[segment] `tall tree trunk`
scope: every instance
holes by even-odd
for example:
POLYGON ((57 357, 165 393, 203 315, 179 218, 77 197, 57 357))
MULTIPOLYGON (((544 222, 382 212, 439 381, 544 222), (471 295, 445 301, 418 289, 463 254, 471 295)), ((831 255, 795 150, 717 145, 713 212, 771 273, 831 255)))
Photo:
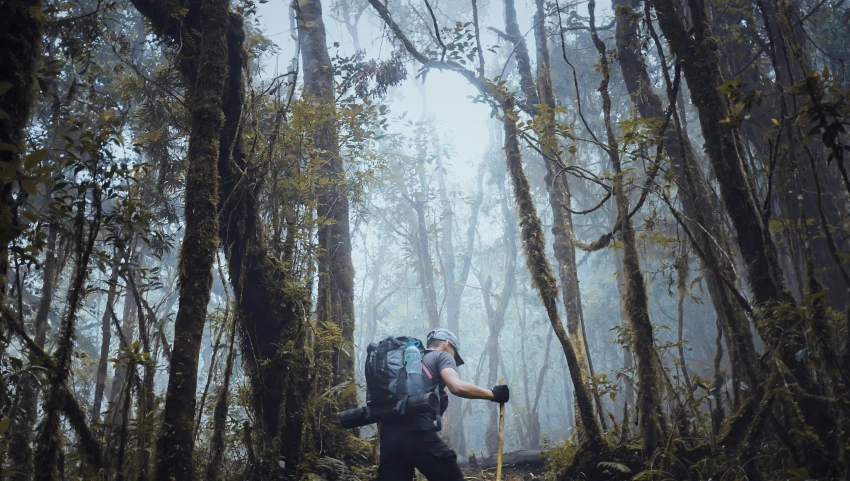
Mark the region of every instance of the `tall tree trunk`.
MULTIPOLYGON (((613 251, 611 255, 614 261, 617 288, 620 296, 618 305, 619 315, 622 327, 626 328, 631 324, 628 315, 625 305, 626 299, 626 286, 621 257, 619 252, 613 251)), ((623 428, 631 430, 628 426, 630 411, 634 412, 635 406, 635 391, 633 383, 630 378, 625 378, 623 387, 624 397, 624 413, 623 428)), ((623 347, 623 369, 628 372, 632 372, 634 368, 634 363, 633 350, 628 341, 623 347)))
POLYGON ((606 145, 614 176, 613 189, 617 211, 617 223, 620 229, 623 246, 623 267, 626 286, 625 304, 632 330, 632 343, 637 360, 637 373, 639 378, 637 398, 643 448, 646 457, 650 457, 663 441, 666 424, 662 409, 661 394, 663 387, 660 371, 661 363, 655 347, 653 328, 649 315, 648 300, 645 282, 640 266, 635 231, 629 215, 630 208, 624 185, 625 180, 621 165, 618 142, 614 132, 611 116, 611 101, 608 88, 610 77, 610 65, 607 55, 607 48, 597 34, 595 24, 595 0, 589 0, 590 29, 594 44, 600 54, 600 67, 602 78, 598 89, 602 97, 603 111, 607 141, 606 145))
MULTIPOLYGON (((445 177, 441 161, 438 159, 440 198, 443 205, 441 243, 444 282, 447 328, 458 336, 462 335, 459 322, 461 301, 470 270, 476 229, 478 221, 478 216, 483 198, 483 191, 481 187, 482 171, 478 178, 478 192, 471 203, 471 211, 463 250, 461 254, 461 272, 456 271, 455 249, 453 237, 455 218, 446 189, 445 177)), ((449 443, 460 455, 466 454, 466 443, 464 425, 461 418, 462 406, 462 397, 451 396, 445 425, 448 427, 449 443)))
POLYGON ((43 407, 44 416, 38 430, 36 446, 36 456, 40 461, 35 465, 34 478, 38 481, 57 481, 59 477, 60 454, 62 450, 60 413, 67 400, 67 382, 71 375, 71 366, 76 334, 76 324, 80 308, 86 296, 86 283, 88 278, 89 262, 100 227, 102 211, 100 186, 95 185, 91 191, 93 212, 87 213, 87 204, 85 196, 77 202, 76 239, 76 262, 67 301, 66 313, 62 321, 56 345, 55 364, 49 383, 43 407), (87 214, 93 214, 93 219, 90 223, 87 237, 85 227, 87 214))
MULTIPOLYGON (((505 32, 511 41, 515 46, 515 52, 518 70, 522 72, 526 71, 531 73, 531 63, 530 58, 523 34, 520 30, 517 20, 517 16, 515 0, 504 0, 505 32)), ((525 95, 525 103, 529 108, 533 108, 542 101, 538 95, 537 89, 531 76, 520 74, 520 85, 522 90, 525 95)))
POLYGON ((557 283, 552 273, 545 251, 545 237, 532 199, 528 182, 523 170, 516 123, 517 115, 511 99, 504 99, 502 105, 504 112, 503 122, 504 128, 505 156, 519 212, 521 231, 527 266, 531 274, 533 284, 538 291, 551 325, 563 349, 574 388, 578 413, 587 436, 586 445, 591 448, 604 446, 601 429, 595 416, 589 388, 581 375, 580 367, 572 342, 562 324, 557 311, 557 283))
MULTIPOLYGON (((38 393, 34 380, 27 376, 22 386, 21 402, 20 406, 21 412, 14 420, 10 427, 9 454, 11 471, 8 478, 14 481, 27 481, 31 479, 34 468, 33 461, 33 452, 31 446, 32 428, 36 420, 38 393)), ((44 346, 47 322, 54 295, 59 268, 56 254, 59 226, 52 222, 48 227, 48 234, 43 271, 42 293, 34 322, 35 334, 34 342, 40 347, 44 346)))
POLYGON ((106 302, 101 319, 102 338, 100 356, 97 369, 91 415, 92 422, 98 422, 101 412, 102 401, 106 383, 107 371, 110 349, 111 337, 112 333, 111 324, 114 304, 118 288, 118 276, 120 265, 116 261, 112 267, 112 271, 110 278, 106 302))
POLYGON ((259 212, 259 204, 254 186, 262 179, 243 176, 250 171, 249 160, 244 151, 241 128, 244 102, 244 73, 247 68, 248 55, 245 49, 245 35, 242 16, 231 13, 228 34, 228 79, 223 101, 225 120, 219 152, 221 241, 228 261, 228 270, 243 327, 242 352, 252 386, 252 406, 260 432, 262 462, 250 465, 252 476, 261 477, 268 476, 267 469, 275 469, 281 459, 285 462, 285 472, 294 473, 301 455, 304 408, 311 393, 310 370, 303 368, 310 365, 305 346, 306 321, 310 306, 309 289, 293 276, 290 265, 280 262, 268 247, 259 212), (297 348, 282 354, 279 347, 290 342, 297 348))
POLYGON ((306 97, 317 104, 318 128, 312 135, 318 158, 312 159, 319 167, 327 185, 319 194, 317 213, 320 220, 318 231, 318 241, 321 251, 318 256, 318 270, 319 280, 316 310, 317 319, 321 322, 333 322, 341 327, 344 344, 335 349, 333 354, 334 384, 353 380, 354 364, 354 352, 353 337, 355 323, 354 308, 354 270, 351 258, 351 243, 349 225, 349 201, 346 194, 343 160, 340 154, 335 105, 334 70, 328 52, 325 28, 322 16, 322 4, 320 0, 298 0, 299 26, 298 33, 304 70, 304 85, 306 97))
MULTIPOLYGON (((503 238, 505 253, 505 262, 503 278, 504 283, 500 293, 496 300, 496 305, 492 306, 490 296, 491 279, 489 278, 485 281, 483 291, 485 307, 488 315, 489 334, 486 346, 488 353, 489 368, 488 373, 488 385, 493 386, 498 383, 500 362, 501 358, 500 354, 499 337, 504 325, 507 308, 516 286, 516 265, 517 253, 516 240, 517 234, 515 225, 517 221, 515 214, 509 207, 507 194, 501 186, 501 179, 496 178, 496 182, 500 184, 501 198, 501 208, 504 221, 504 233, 503 238)), ((485 436, 488 452, 495 454, 497 449, 498 427, 498 408, 494 403, 489 410, 489 421, 485 436)))
POLYGON ((58 225, 52 223, 48 227, 48 237, 44 263, 42 293, 34 322, 35 334, 34 340, 39 346, 43 347, 45 343, 48 320, 55 295, 57 279, 62 269, 59 257, 56 251, 59 245, 58 236, 60 229, 58 225))
POLYGON ((439 309, 434 282, 434 267, 429 244, 429 231, 425 214, 426 204, 425 200, 428 194, 422 182, 420 192, 413 193, 414 197, 411 201, 414 216, 412 220, 415 230, 412 240, 416 251, 417 267, 417 272, 422 293, 423 302, 427 316, 429 330, 437 329, 440 325, 439 309))
MULTIPOLYGON (((0 42, 3 46, 3 51, 0 55, 0 85, 4 86, 4 92, 0 97, 0 110, 6 114, 0 121, 0 141, 10 147, 0 150, 0 160, 6 172, 15 172, 27 148, 24 133, 37 99, 36 82, 36 73, 42 53, 42 35, 44 18, 41 0, 25 0, 5 6, 0 17, 0 42)), ((19 230, 12 193, 14 181, 0 181, 0 304, 6 304, 7 274, 9 269, 8 244, 19 235, 19 230)), ((0 358, 4 354, 8 329, 5 318, 0 321, 0 358)))
MULTIPOLYGON (((134 377, 130 376, 125 378, 126 384, 126 390, 123 385, 118 387, 123 391, 122 398, 119 396, 123 401, 120 407, 115 409, 119 410, 120 420, 116 458, 116 481, 125 481, 127 478, 127 471, 125 468, 125 459, 129 433, 129 424, 132 401, 132 393, 134 377)), ((132 362, 128 365, 128 369, 136 369, 132 362)))
MULTIPOLYGON (((758 381, 757 357, 747 317, 720 276, 733 281, 736 277, 730 254, 731 249, 722 230, 721 209, 699 167, 695 152, 680 123, 678 115, 673 115, 672 124, 660 132, 663 147, 670 159, 670 167, 679 182, 679 198, 698 250, 709 292, 719 323, 724 329, 730 348, 736 394, 742 381, 746 380, 751 386, 758 381)), ((662 122, 666 117, 661 98, 653 87, 640 45, 637 29, 639 18, 636 9, 641 2, 635 0, 615 1, 617 56, 626 87, 641 118, 662 122)))
POLYGON ((213 416, 213 432, 211 440, 211 454, 209 463, 206 470, 206 481, 218 481, 219 473, 224 454, 225 444, 224 436, 225 432, 225 427, 228 410, 228 393, 232 375, 235 352, 235 336, 237 323, 234 318, 229 341, 229 349, 226 361, 223 379, 220 385, 213 416))
MULTIPOLYGON (((536 112, 543 126, 540 136, 540 149, 545 153, 544 163, 546 167, 545 181, 549 195, 549 202, 553 215, 552 233, 554 238, 553 249, 558 266, 558 271, 567 318, 567 329, 575 348, 582 374, 586 381, 592 371, 587 346, 576 261, 572 213, 568 210, 572 201, 566 175, 557 175, 560 169, 554 160, 561 157, 555 132, 556 124, 556 101, 552 85, 550 56, 546 31, 544 0, 535 0, 536 8, 534 19, 535 40, 537 55, 537 81, 540 103, 545 106, 545 110, 536 112)), ((598 395, 593 395, 603 428, 606 428, 601 400, 598 395)))
MULTIPOLYGON (((145 358, 142 363, 144 371, 142 383, 137 386, 137 394, 138 398, 137 407, 138 412, 136 421, 139 431, 137 438, 138 460, 139 466, 138 481, 147 481, 150 466, 150 458, 149 443, 151 427, 148 423, 148 416, 154 411, 154 384, 155 358, 151 356, 150 336, 151 328, 156 322, 155 316, 149 308, 146 315, 145 306, 149 307, 141 292, 138 288, 135 279, 135 274, 128 264, 128 268, 124 274, 124 279, 132 291, 138 313, 139 335, 142 348, 142 354, 145 358)), ((144 257, 139 254, 138 261, 138 268, 141 268, 144 257)))
POLYGON ((227 4, 224 0, 202 0, 199 9, 201 35, 197 60, 197 80, 191 90, 191 122, 188 153, 188 166, 184 207, 186 223, 179 264, 178 284, 180 288, 177 315, 175 321, 174 345, 165 400, 162 431, 157 443, 156 478, 186 481, 194 479, 193 442, 194 413, 196 398, 198 359, 212 283, 212 269, 218 244, 218 175, 219 141, 223 126, 222 97, 227 76, 227 31, 229 23, 227 4))
POLYGON ((681 244, 680 253, 675 262, 675 267, 677 274, 677 290, 678 294, 677 307, 677 336, 679 359, 679 365, 684 382, 688 392, 691 392, 691 379, 689 373, 685 355, 684 338, 684 303, 687 296, 688 285, 689 263, 686 244, 681 244))
MULTIPOLYGON (((108 423, 112 425, 117 425, 120 421, 121 412, 120 411, 121 396, 123 392, 122 386, 124 386, 129 367, 126 355, 119 355, 119 362, 116 363, 108 399, 109 412, 108 419, 108 423)), ((132 298, 133 294, 128 286, 125 291, 119 337, 126 341, 127 345, 132 345, 135 333, 135 328, 136 304, 132 298)))

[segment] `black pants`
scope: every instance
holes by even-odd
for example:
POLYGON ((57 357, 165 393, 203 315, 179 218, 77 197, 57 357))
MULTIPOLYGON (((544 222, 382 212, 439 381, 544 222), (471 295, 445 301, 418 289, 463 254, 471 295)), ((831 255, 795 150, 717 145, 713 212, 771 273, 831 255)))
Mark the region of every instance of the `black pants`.
POLYGON ((463 481, 464 477, 457 463, 456 453, 447 446, 438 436, 436 431, 409 431, 403 426, 382 426, 380 436, 381 459, 378 474, 378 481, 412 481, 414 476, 414 468, 418 469, 429 481, 463 481))

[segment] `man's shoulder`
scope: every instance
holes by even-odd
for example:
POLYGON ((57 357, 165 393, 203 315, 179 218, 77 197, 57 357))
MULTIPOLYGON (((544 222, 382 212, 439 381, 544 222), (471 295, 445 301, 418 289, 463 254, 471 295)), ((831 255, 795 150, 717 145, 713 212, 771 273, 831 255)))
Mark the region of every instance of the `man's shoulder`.
POLYGON ((453 356, 445 351, 437 350, 427 351, 423 357, 423 362, 430 364, 436 367, 440 370, 451 367, 452 368, 456 368, 456 363, 453 356))
POLYGON ((445 351, 439 350, 426 350, 423 359, 442 359, 447 357, 453 359, 451 355, 445 351))

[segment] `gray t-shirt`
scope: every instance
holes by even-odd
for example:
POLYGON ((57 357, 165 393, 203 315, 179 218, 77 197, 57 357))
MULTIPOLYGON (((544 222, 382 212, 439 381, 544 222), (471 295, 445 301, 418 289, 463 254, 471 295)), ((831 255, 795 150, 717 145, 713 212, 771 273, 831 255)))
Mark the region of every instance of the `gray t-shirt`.
MULTIPOLYGON (((426 392, 432 391, 439 386, 439 392, 441 404, 440 409, 441 414, 447 409, 448 403, 448 396, 445 392, 445 385, 440 374, 443 370, 449 368, 457 370, 457 365, 453 356, 444 351, 427 351, 422 358, 424 385, 426 392)), ((409 430, 439 430, 435 422, 435 413, 430 413, 424 413, 407 419, 405 423, 409 430)))

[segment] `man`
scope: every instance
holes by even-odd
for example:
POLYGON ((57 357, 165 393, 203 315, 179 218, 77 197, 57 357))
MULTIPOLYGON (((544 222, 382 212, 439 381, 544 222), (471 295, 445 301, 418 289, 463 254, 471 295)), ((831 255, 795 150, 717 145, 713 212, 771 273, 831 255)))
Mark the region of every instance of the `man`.
MULTIPOLYGON (((441 426, 434 412, 409 417, 397 423, 384 423, 379 427, 381 455, 378 481, 412 481, 415 467, 430 481, 463 481, 463 476, 457 463, 457 455, 436 435, 441 426)), ((449 330, 438 327, 427 335, 426 352, 422 359, 425 390, 434 390, 438 385, 441 398, 441 414, 446 410, 448 402, 445 387, 453 394, 466 399, 482 399, 506 404, 511 396, 507 385, 496 386, 489 390, 461 380, 456 368, 464 363, 460 355, 458 338, 449 330)))

